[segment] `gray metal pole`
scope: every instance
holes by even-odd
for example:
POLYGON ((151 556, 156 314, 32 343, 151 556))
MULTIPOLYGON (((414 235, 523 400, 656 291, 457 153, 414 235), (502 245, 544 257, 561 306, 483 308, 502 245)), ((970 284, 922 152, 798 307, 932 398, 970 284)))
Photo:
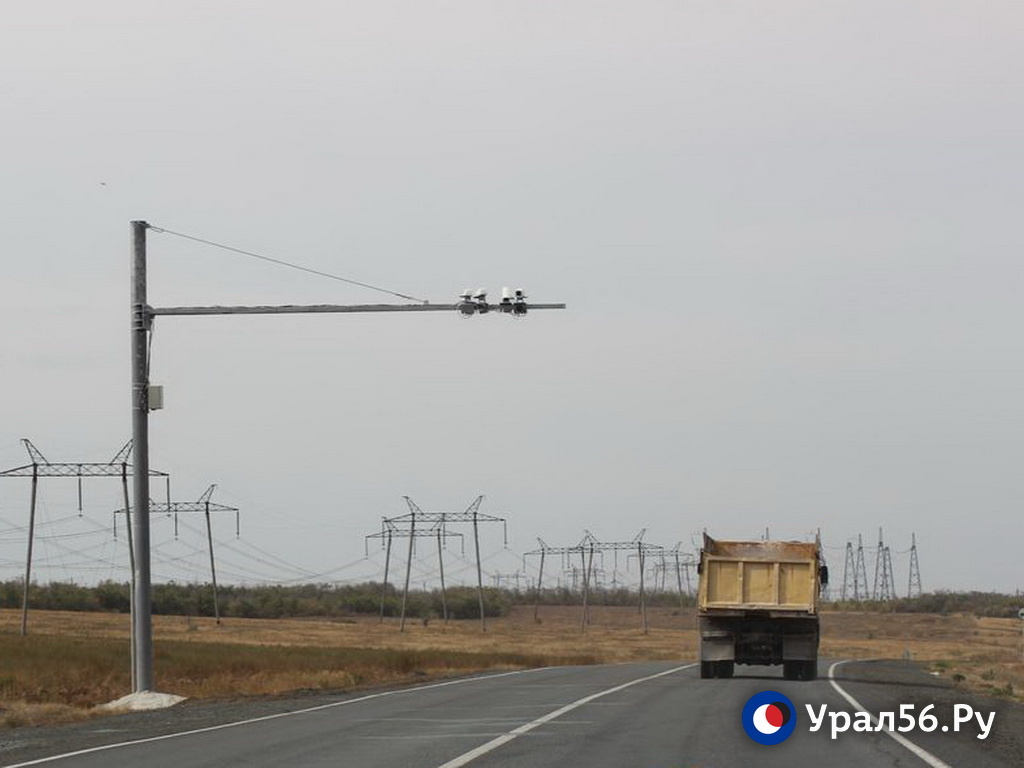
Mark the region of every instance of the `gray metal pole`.
POLYGON ((131 508, 129 502, 129 495, 127 477, 127 468, 125 464, 122 467, 122 485, 126 515, 126 527, 128 544, 129 560, 131 574, 130 577, 132 584, 134 584, 135 573, 135 566, 134 543, 132 539, 132 533, 133 529, 131 521, 131 508))
MULTIPOLYGON (((590 569, 587 562, 586 552, 581 549, 581 563, 583 571, 583 589, 581 627, 581 631, 585 632, 586 626, 589 622, 589 608, 588 604, 589 592, 589 575, 590 569)), ((592 564, 593 552, 593 546, 591 543, 590 548, 590 561, 592 564)))
POLYGON ((679 595, 680 605, 681 609, 684 605, 684 596, 682 582, 682 574, 680 565, 679 554, 675 553, 675 561, 678 591, 679 595))
MULTIPOLYGON (((588 591, 588 595, 593 583, 594 575, 593 562, 595 550, 593 544, 591 544, 589 549, 586 579, 587 577, 588 591)), ((592 623, 592 617, 588 600, 587 617, 586 616, 588 625, 592 623)))
POLYGON ((217 586, 213 545, 212 536, 212 529, 209 506, 209 502, 207 500, 205 513, 209 552, 213 592, 215 619, 217 625, 220 625, 221 621, 220 617, 217 586))
POLYGON ((35 518, 38 480, 38 465, 33 461, 33 469, 31 490, 30 513, 25 578, 23 588, 23 602, 20 634, 23 636, 27 635, 27 624, 31 575, 31 569, 33 550, 35 518))
POLYGON ((446 598, 446 590, 444 572, 442 548, 442 529, 438 526, 437 537, 439 564, 441 590, 442 608, 443 620, 446 625, 448 622, 448 614, 446 598))
POLYGON ((136 668, 134 688, 135 692, 153 690, 153 644, 152 640, 149 499, 148 390, 148 344, 151 319, 147 302, 146 263, 146 231, 149 225, 144 221, 132 221, 132 287, 131 291, 132 357, 133 490, 135 523, 133 533, 135 557, 132 618, 133 624, 134 659, 136 668))
POLYGON ((645 571, 645 555, 642 544, 638 544, 638 549, 640 568, 640 609, 642 617, 642 628, 644 635, 648 634, 648 623, 646 606, 645 585, 644 577, 645 571))
POLYGON ((535 623, 539 623, 539 608, 541 597, 542 584, 545 556, 545 550, 542 548, 540 563, 538 580, 537 585, 537 591, 535 605, 534 617, 535 623))
MULTIPOLYGON (((134 547, 132 539, 131 511, 127 475, 127 463, 122 463, 122 487, 126 520, 126 524, 130 569, 130 621, 129 626, 131 675, 133 691, 135 688, 135 679, 136 673, 135 656, 134 629, 132 603, 131 597, 134 593, 135 577, 135 568, 134 547)), ((116 526, 116 515, 115 511, 115 528, 116 526)))
POLYGON ((412 513, 407 562, 407 566, 401 606, 400 632, 404 632, 407 600, 411 570, 411 564, 413 553, 413 549, 415 538, 415 512, 412 513))
POLYGON ((383 623, 385 608, 385 599, 388 580, 392 539, 392 533, 388 531, 386 543, 386 556, 383 582, 381 590, 380 611, 379 623, 383 623))
POLYGON ((475 545, 478 582, 478 596, 481 625, 482 632, 486 632, 486 623, 482 579, 482 572, 478 528, 477 510, 474 506, 473 513, 473 525, 475 545))

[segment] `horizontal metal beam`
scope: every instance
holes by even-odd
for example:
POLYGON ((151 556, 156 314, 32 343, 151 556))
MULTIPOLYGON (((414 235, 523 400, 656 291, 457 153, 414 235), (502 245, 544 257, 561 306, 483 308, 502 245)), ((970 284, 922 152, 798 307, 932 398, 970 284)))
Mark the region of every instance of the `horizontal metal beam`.
POLYGON ((577 554, 586 550, 581 546, 557 547, 551 547, 541 550, 535 550, 524 552, 523 556, 550 555, 554 555, 577 554))
POLYGON ((668 555, 673 554, 662 546, 638 542, 598 542, 585 542, 574 546, 558 547, 550 547, 524 552, 524 555, 559 554, 577 554, 583 552, 625 551, 635 553, 642 550, 645 554, 654 553, 668 555))
POLYGON ((596 552, 611 551, 642 551, 646 553, 659 552, 666 552, 663 546, 634 541, 632 542, 597 542, 581 545, 583 549, 592 549, 596 552))
MULTIPOLYGON (((149 508, 151 513, 155 513, 170 514, 180 512, 239 512, 238 508, 210 502, 182 502, 160 503, 151 501, 149 508)), ((122 514, 127 511, 123 508, 115 510, 115 514, 122 514)))
MULTIPOLYGON (((404 304, 398 305, 380 304, 358 305, 337 305, 326 304, 322 305, 240 306, 149 307, 146 312, 151 316, 173 316, 244 315, 283 314, 357 313, 392 312, 417 312, 440 311, 459 312, 464 306, 459 304, 404 304)), ((545 309, 563 309, 567 307, 563 302, 553 304, 527 304, 526 310, 545 309)), ((505 314, 501 305, 493 304, 486 306, 485 313, 505 314)), ((474 305, 473 309, 478 314, 483 307, 474 305)))
POLYGON ((477 513, 457 512, 429 512, 419 511, 414 514, 410 513, 384 519, 384 524, 406 523, 414 521, 425 523, 466 523, 475 521, 480 522, 506 522, 506 519, 483 513, 477 513))
MULTIPOLYGON (((97 477, 112 476, 119 477, 126 472, 129 477, 132 473, 132 464, 127 465, 102 463, 49 463, 45 464, 28 465, 0 472, 0 477, 30 477, 34 475, 40 477, 97 477)), ((167 477, 167 473, 154 470, 149 470, 149 476, 167 477)))
POLYGON ((416 538, 435 538, 439 535, 445 538, 464 537, 462 533, 448 531, 436 528, 428 529, 392 529, 367 535, 363 538, 370 539, 407 538, 411 537, 416 538))

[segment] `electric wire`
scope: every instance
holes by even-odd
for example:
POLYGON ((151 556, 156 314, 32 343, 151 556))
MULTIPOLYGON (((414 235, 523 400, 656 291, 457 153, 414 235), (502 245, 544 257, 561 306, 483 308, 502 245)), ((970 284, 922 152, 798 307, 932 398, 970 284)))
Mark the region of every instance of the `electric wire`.
MULTIPOLYGON (((238 563, 230 559, 225 559, 221 553, 214 558, 218 564, 222 563, 230 567, 244 571, 261 578, 266 578, 266 574, 256 569, 238 563)), ((214 551, 217 552, 226 549, 242 556, 273 567, 273 565, 247 554, 226 541, 214 539, 214 551)), ((179 527, 184 529, 199 537, 205 538, 205 532, 184 520, 179 520, 179 527)), ((293 572, 306 574, 302 570, 292 567, 293 572)))
POLYGON ((278 563, 282 566, 300 573, 310 574, 311 572, 303 567, 294 565, 246 540, 247 539, 238 539, 240 543, 270 558, 278 563))
MULTIPOLYGON (((38 575, 57 574, 69 579, 86 574, 103 574, 109 579, 126 576, 128 570, 126 544, 110 536, 110 527, 82 514, 49 519, 48 510, 41 502, 37 537, 41 544, 35 563, 38 575), (63 524, 74 519, 91 530, 69 531, 63 524)), ((214 537, 214 550, 218 575, 237 584, 293 585, 314 582, 341 584, 380 581, 383 564, 380 551, 319 572, 290 562, 244 539, 214 537)), ((182 516, 179 520, 180 538, 160 541, 156 535, 152 545, 154 575, 161 581, 180 581, 183 577, 192 583, 209 582, 209 553, 206 529, 182 516)), ((444 570, 449 586, 476 586, 476 559, 446 546, 444 570)), ((425 586, 438 584, 440 572, 432 542, 418 541, 412 564, 412 580, 425 586)), ((498 558, 509 557, 517 561, 516 570, 528 580, 536 577, 537 563, 531 561, 522 566, 523 554, 503 548, 484 556, 480 563, 487 585, 503 570, 498 558)), ((24 536, 12 537, 13 530, 7 529, 7 537, 0 536, 0 544, 24 544, 24 536)), ((393 579, 398 577, 404 556, 393 556, 393 579)), ((16 559, 0 558, 0 567, 18 568, 20 564, 16 559)), ((898 563, 900 552, 893 552, 894 558, 898 563)), ((96 575, 86 577, 91 582, 96 575)))
MULTIPOLYGON (((240 555, 254 560, 271 568, 282 569, 289 571, 294 575, 301 577, 307 577, 313 575, 306 569, 291 565, 286 562, 275 557, 276 562, 250 554, 233 545, 231 542, 226 541, 217 545, 221 548, 227 549, 240 555)), ((259 551, 254 545, 248 545, 259 551)), ((245 543, 243 539, 239 541, 245 543)))

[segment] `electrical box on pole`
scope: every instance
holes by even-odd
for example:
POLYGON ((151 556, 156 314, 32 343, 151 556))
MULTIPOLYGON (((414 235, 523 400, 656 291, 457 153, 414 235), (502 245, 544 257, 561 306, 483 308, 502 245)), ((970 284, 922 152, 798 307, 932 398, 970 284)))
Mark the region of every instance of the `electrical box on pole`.
POLYGON ((148 389, 148 406, 150 411, 153 411, 163 409, 164 405, 164 389, 162 385, 150 385, 148 389))

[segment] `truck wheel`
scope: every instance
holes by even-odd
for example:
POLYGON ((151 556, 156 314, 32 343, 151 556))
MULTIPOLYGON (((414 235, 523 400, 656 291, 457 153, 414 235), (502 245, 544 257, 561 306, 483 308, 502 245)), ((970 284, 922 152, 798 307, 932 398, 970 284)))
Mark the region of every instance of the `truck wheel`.
POLYGON ((710 679, 715 677, 715 662, 702 661, 700 664, 700 675, 701 679, 710 679))
POLYGON ((800 667, 803 662, 795 661, 783 661, 783 677, 787 680, 796 680, 800 679, 800 667))
POLYGON ((802 673, 800 679, 806 681, 814 681, 817 677, 817 663, 815 659, 814 661, 807 661, 802 663, 802 673))
POLYGON ((734 661, 721 661, 717 662, 718 666, 716 672, 718 677, 723 678, 729 678, 733 677, 734 671, 734 661))

